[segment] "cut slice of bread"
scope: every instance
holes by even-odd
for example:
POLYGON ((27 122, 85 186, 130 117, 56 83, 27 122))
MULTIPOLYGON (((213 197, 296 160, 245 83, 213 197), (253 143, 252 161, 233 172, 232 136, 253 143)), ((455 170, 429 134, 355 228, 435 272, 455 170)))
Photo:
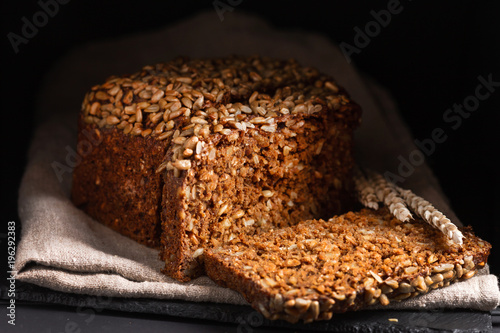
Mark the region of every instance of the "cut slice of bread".
POLYGON ((206 251, 205 256, 205 266, 208 276, 219 284, 239 291, 254 308, 270 319, 283 319, 289 322, 323 320, 330 319, 334 313, 361 309, 376 304, 385 305, 407 299, 473 276, 485 264, 492 245, 475 236, 469 228, 462 229, 464 237, 462 246, 451 242, 445 235, 422 220, 415 220, 407 223, 399 221, 384 207, 376 211, 367 209, 334 217, 329 220, 309 220, 293 226, 268 231, 252 236, 243 234, 226 245, 206 251))

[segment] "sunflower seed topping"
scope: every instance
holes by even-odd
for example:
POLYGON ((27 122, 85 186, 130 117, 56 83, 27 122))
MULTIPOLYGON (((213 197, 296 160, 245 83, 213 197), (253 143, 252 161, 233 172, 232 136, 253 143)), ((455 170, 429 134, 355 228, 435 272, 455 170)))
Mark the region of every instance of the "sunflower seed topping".
MULTIPOLYGON (((342 94, 331 78, 320 74, 317 70, 301 66, 294 60, 276 60, 256 56, 248 57, 234 57, 220 59, 192 59, 180 58, 153 66, 146 66, 136 73, 120 77, 113 77, 101 85, 94 86, 91 92, 87 94, 82 105, 82 116, 86 123, 93 123, 100 127, 115 127, 129 135, 151 136, 158 140, 164 140, 172 136, 172 130, 180 129, 181 133, 188 124, 201 125, 192 129, 194 136, 204 144, 209 143, 211 133, 220 133, 230 142, 236 140, 244 133, 259 131, 266 133, 277 133, 281 131, 280 123, 289 123, 298 115, 304 118, 319 112, 331 112, 340 117, 340 102, 336 104, 330 101, 339 101, 349 102, 348 97, 342 94), (219 77, 213 73, 223 73, 228 76, 219 77)), ((175 163, 177 158, 185 160, 199 156, 202 146, 195 143, 194 146, 187 146, 171 160, 174 170, 183 170, 190 164, 186 162, 175 163)), ((302 128, 305 123, 302 119, 294 122, 294 131, 302 128)), ((173 147, 184 144, 180 138, 172 142, 173 147)), ((286 147, 285 153, 291 151, 286 147)))

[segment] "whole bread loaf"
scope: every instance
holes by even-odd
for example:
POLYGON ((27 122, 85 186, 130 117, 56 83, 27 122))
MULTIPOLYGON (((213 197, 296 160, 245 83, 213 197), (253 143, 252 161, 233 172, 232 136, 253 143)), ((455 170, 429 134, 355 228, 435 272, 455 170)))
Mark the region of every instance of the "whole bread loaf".
POLYGON ((203 258, 205 249, 223 245, 242 234, 249 235, 315 218, 328 218, 351 208, 353 153, 352 132, 360 123, 360 108, 332 78, 310 67, 301 66, 295 60, 278 60, 255 56, 232 56, 224 58, 204 59, 177 58, 169 62, 144 67, 134 74, 112 77, 90 89, 83 100, 79 121, 78 151, 83 161, 74 169, 72 195, 73 202, 97 220, 140 243, 159 249, 165 263, 164 273, 181 281, 187 281, 204 273, 203 258), (89 143, 89 137, 98 138, 89 143))

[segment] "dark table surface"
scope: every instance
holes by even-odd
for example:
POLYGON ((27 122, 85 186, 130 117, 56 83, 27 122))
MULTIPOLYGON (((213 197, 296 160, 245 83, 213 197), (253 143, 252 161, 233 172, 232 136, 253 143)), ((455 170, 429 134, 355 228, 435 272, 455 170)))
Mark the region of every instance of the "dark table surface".
MULTIPOLYGON (((448 332, 485 332, 500 331, 500 310, 488 312, 473 311, 464 309, 419 311, 367 310, 336 315, 332 320, 307 324, 292 324, 282 321, 269 321, 250 307, 200 302, 200 303, 173 300, 131 299, 101 297, 63 293, 32 285, 18 282, 16 288, 15 315, 0 321, 0 332, 134 332, 138 331, 157 332, 253 332, 299 331, 320 332, 431 332, 441 331, 448 332)), ((8 295, 3 291, 1 305, 5 308, 11 304, 8 295)))
MULTIPOLYGON (((124 332, 184 332, 188 333, 195 332, 205 333, 214 332, 265 332, 314 331, 309 327, 280 327, 261 325, 258 321, 252 324, 244 322, 238 323, 223 323, 215 321, 198 319, 175 317, 164 315, 127 313, 118 311, 106 310, 94 312, 90 309, 84 309, 85 312, 78 312, 76 308, 52 305, 46 306, 27 304, 19 304, 16 326, 9 326, 5 323, 0 324, 1 332, 124 332)), ((497 321, 495 326, 490 326, 490 320, 486 314, 461 312, 436 314, 432 313, 389 313, 382 314, 359 314, 364 317, 355 324, 331 324, 328 328, 328 332, 473 332, 500 332, 500 325, 497 321), (388 318, 399 318, 397 322, 390 322, 388 318)), ((326 329, 317 329, 319 333, 326 329)))

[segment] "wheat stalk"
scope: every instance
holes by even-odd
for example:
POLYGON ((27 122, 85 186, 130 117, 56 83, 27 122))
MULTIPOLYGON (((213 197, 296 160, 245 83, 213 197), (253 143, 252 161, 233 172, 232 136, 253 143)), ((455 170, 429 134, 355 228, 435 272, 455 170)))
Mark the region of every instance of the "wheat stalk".
POLYGON ((370 170, 366 171, 367 177, 357 166, 354 171, 354 182, 358 200, 366 207, 374 209, 379 209, 379 202, 384 203, 392 214, 399 220, 403 222, 408 222, 413 217, 408 207, 418 216, 431 225, 438 229, 456 244, 463 245, 463 235, 456 225, 451 222, 443 213, 438 210, 429 202, 418 196, 410 190, 401 188, 386 180, 382 175, 370 170))
POLYGON ((399 220, 403 222, 408 222, 412 217, 411 213, 406 206, 404 200, 400 197, 398 192, 392 183, 388 182, 383 176, 374 172, 370 171, 370 179, 373 183, 375 187, 375 192, 379 201, 384 203, 388 207, 390 212, 399 220))
POLYGON ((415 213, 428 223, 442 231, 449 239, 458 244, 463 244, 463 235, 456 225, 452 223, 450 219, 446 217, 443 213, 438 210, 429 202, 423 198, 418 196, 410 190, 403 189, 398 187, 397 189, 408 205, 415 213))
POLYGON ((372 182, 367 179, 359 168, 355 166, 354 173, 354 183, 357 196, 359 201, 366 207, 376 210, 379 208, 378 199, 372 182))

